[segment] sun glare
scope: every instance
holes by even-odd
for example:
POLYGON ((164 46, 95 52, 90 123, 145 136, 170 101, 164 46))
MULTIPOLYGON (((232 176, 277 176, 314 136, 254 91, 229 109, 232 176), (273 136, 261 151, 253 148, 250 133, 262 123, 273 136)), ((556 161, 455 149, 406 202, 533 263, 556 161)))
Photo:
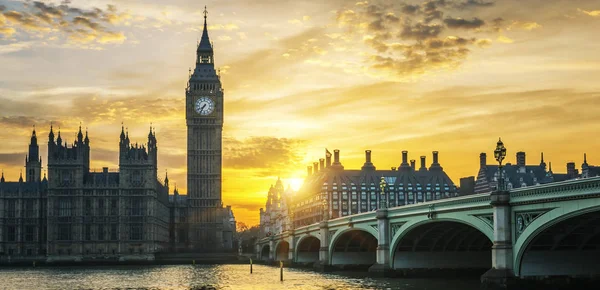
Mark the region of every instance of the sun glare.
POLYGON ((298 191, 300 187, 301 187, 304 181, 304 179, 302 178, 290 178, 286 180, 288 181, 287 182, 291 187, 294 191, 298 191))

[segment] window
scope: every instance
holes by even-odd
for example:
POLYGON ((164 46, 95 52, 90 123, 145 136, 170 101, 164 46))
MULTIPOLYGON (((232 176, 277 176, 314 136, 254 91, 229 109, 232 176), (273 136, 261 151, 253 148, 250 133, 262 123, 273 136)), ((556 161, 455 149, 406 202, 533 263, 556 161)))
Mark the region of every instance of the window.
POLYGON ((86 200, 85 198, 85 202, 84 211, 86 216, 90 216, 92 213, 92 204, 91 199, 87 198, 86 200))
POLYGON ((57 240, 71 240, 71 224, 59 224, 58 227, 58 236, 57 240))
POLYGON ((131 224, 130 227, 130 239, 133 240, 142 240, 142 224, 131 224))
POLYGON ((98 207, 97 214, 98 216, 102 216, 105 215, 104 199, 100 198, 98 201, 98 207))
POLYGON ((98 232, 97 235, 99 241, 104 240, 104 225, 100 224, 99 226, 98 224, 97 230, 98 228, 98 232))
POLYGON ((112 216, 114 216, 118 215, 118 210, 117 201, 118 203, 117 199, 111 199, 110 204, 110 211, 112 216))
POLYGON ((91 239, 91 226, 90 224, 86 224, 85 227, 84 236, 85 234, 85 240, 90 241, 91 239))
POLYGON ((367 200, 367 193, 365 192, 361 192, 361 199, 363 200, 367 200))
POLYGON ((8 226, 7 229, 7 236, 6 241, 11 242, 17 241, 16 240, 16 227, 14 226, 8 226))
POLYGON ((111 240, 118 240, 118 224, 111 224, 111 240))
POLYGON ((30 218, 34 217, 35 216, 34 205, 34 200, 33 200, 30 199, 25 201, 25 217, 30 218))
POLYGON ((7 217, 10 218, 15 218, 16 216, 16 200, 10 199, 8 199, 7 202, 7 217))
POLYGON ((59 213, 58 215, 62 217, 71 216, 71 200, 68 198, 63 198, 59 199, 59 213))
POLYGON ((34 240, 34 236, 35 230, 34 226, 26 226, 25 231, 25 241, 30 242, 32 242, 34 240))
POLYGON ((131 215, 136 216, 144 215, 143 214, 144 211, 143 206, 143 202, 142 198, 132 198, 131 201, 131 215))

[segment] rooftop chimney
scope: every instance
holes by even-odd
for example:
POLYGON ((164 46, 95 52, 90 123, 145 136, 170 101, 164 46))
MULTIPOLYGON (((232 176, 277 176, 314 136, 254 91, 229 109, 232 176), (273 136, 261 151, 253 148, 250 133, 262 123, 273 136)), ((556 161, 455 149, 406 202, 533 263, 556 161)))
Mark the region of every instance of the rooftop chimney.
POLYGON ((334 161, 332 165, 332 168, 341 169, 343 169, 343 167, 341 163, 340 162, 340 150, 336 149, 334 151, 334 161))
POLYGON ((427 170, 426 165, 426 156, 420 156, 421 164, 419 171, 420 170, 427 170))
POLYGON ((366 169, 376 169, 371 161, 371 150, 365 150, 365 162, 362 168, 363 170, 366 169))
POLYGON ((417 162, 413 159, 414 160, 410 160, 410 164, 412 169, 413 169, 414 172, 415 168, 415 163, 417 162))
POLYGON ((328 154, 326 156, 326 167, 330 167, 331 165, 331 156, 332 155, 328 154))
POLYGON ((439 163, 438 156, 438 151, 433 151, 432 153, 433 157, 433 161, 429 169, 429 170, 436 169, 442 169, 442 168, 439 163))
POLYGON ((312 175, 312 167, 311 166, 307 166, 307 175, 310 176, 312 175))
POLYGON ((404 150, 406 151, 402 151, 402 162, 400 166, 400 168, 406 168, 410 167, 409 163, 408 162, 408 151, 404 150))
POLYGON ((526 164, 526 156, 525 152, 520 151, 516 153, 517 163, 518 166, 520 167, 524 167, 526 164))
POLYGON ((319 166, 319 163, 317 162, 313 162, 313 169, 314 173, 316 173, 320 170, 318 170, 319 166))
POLYGON ((319 158, 320 166, 319 171, 323 171, 325 167, 325 161, 322 157, 320 160, 319 158))
POLYGON ((485 167, 486 165, 486 153, 480 153, 480 167, 485 167))
POLYGON ((567 174, 569 178, 573 178, 577 177, 576 174, 575 164, 574 162, 570 162, 568 163, 567 164, 567 174))

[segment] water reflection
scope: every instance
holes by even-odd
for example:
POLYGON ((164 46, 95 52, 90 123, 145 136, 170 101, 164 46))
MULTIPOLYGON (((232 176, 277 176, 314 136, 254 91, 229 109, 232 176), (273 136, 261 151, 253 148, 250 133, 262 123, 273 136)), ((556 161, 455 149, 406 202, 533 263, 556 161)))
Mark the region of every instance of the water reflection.
POLYGON ((83 267, 66 267, 18 268, 14 269, 0 268, 0 288, 5 289, 103 289, 168 290, 231 289, 275 289, 279 290, 306 289, 399 289, 463 290, 479 289, 478 279, 458 280, 370 278, 361 273, 341 273, 323 274, 301 269, 285 269, 283 282, 279 282, 279 268, 273 267, 254 265, 254 272, 250 274, 248 265, 167 265, 163 266, 109 266, 83 267))

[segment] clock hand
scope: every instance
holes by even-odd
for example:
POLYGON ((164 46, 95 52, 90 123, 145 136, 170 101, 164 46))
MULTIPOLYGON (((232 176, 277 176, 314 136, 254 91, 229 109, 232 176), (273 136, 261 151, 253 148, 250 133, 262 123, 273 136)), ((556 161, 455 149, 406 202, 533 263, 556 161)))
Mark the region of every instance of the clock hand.
POLYGON ((203 104, 200 109, 200 111, 202 111, 206 105, 207 104, 203 104))

